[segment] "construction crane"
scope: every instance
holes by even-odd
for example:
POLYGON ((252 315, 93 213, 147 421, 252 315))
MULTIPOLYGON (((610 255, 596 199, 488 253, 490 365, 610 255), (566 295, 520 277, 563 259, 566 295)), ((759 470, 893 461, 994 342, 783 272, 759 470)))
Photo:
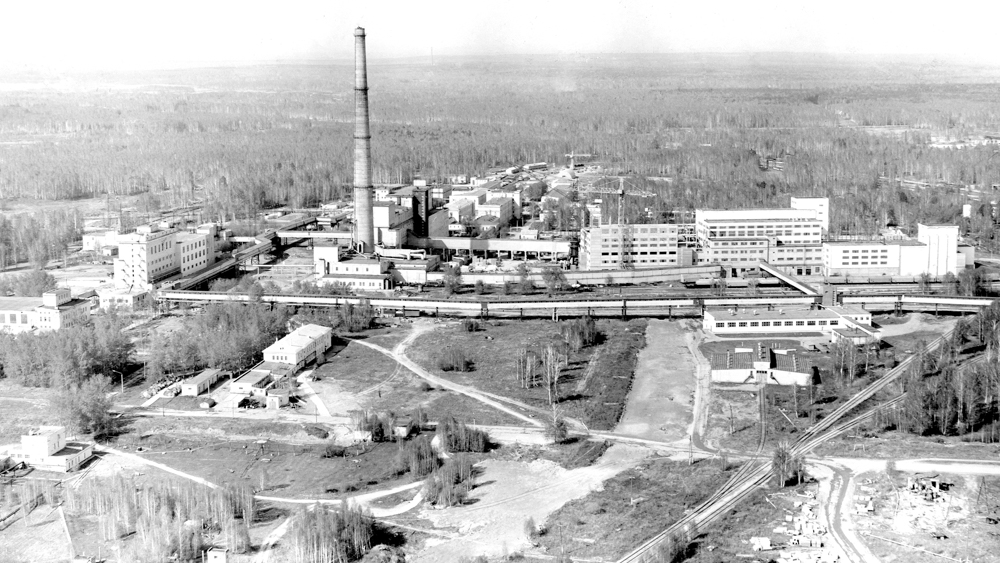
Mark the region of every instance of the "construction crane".
POLYGON ((625 196, 640 197, 652 197, 657 194, 646 190, 633 187, 626 189, 625 181, 629 178, 622 176, 603 176, 590 183, 576 182, 573 186, 574 190, 581 193, 615 194, 619 196, 618 201, 618 212, 617 217, 619 241, 619 250, 618 261, 620 269, 629 269, 633 268, 632 257, 632 245, 631 226, 625 222, 624 207, 625 196), (600 185, 602 181, 617 179, 617 186, 600 185))

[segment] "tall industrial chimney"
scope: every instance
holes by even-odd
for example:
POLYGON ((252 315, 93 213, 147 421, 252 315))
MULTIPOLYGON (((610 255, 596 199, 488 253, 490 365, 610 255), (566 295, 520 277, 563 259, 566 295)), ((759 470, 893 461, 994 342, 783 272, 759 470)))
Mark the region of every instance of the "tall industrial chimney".
POLYGON ((355 61, 356 65, 355 88, 356 120, 355 130, 354 183, 355 227, 355 245, 360 252, 369 253, 374 251, 373 204, 373 190, 371 168, 371 156, 367 78, 365 42, 365 30, 359 26, 355 31, 355 61))

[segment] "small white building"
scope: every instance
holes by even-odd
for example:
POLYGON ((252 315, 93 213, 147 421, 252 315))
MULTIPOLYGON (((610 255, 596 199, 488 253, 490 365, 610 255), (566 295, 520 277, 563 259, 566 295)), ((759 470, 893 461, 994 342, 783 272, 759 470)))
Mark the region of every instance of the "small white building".
POLYGON ((317 245, 313 248, 315 270, 318 284, 340 283, 355 289, 370 290, 392 289, 392 276, 388 274, 388 261, 357 256, 341 257, 341 250, 339 246, 317 245))
POLYGON ((207 391, 221 378, 230 374, 218 369, 206 369, 199 374, 182 382, 181 385, 181 396, 197 396, 207 391))
POLYGON ((105 310, 115 307, 119 309, 135 310, 147 307, 152 303, 152 296, 149 291, 142 289, 112 289, 98 291, 99 301, 100 307, 105 310))
POLYGON ((9 456, 12 463, 24 462, 28 466, 43 470, 69 472, 78 468, 93 455, 93 444, 81 442, 67 442, 66 437, 66 428, 61 426, 41 426, 38 430, 34 430, 22 436, 20 445, 11 446, 0 453, 9 456))
POLYGON ((272 362, 285 364, 293 366, 293 371, 300 369, 308 363, 323 354, 332 344, 332 328, 313 324, 308 324, 300 327, 295 330, 264 350, 263 355, 265 362, 272 362))
POLYGON ((509 224, 514 212, 514 200, 508 197, 496 197, 484 203, 477 206, 477 215, 496 217, 501 225, 509 224))

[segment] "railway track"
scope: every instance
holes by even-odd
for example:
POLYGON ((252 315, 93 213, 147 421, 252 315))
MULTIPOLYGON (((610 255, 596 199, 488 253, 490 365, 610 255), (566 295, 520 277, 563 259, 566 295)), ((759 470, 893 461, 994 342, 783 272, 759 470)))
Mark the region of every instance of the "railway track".
MULTIPOLYGON (((688 542, 696 536, 699 529, 709 525, 748 497, 772 476, 772 464, 770 460, 755 461, 751 460, 721 488, 673 525, 644 543, 621 559, 617 563, 648 563, 654 560, 664 548, 670 549, 670 542, 688 542)), ((806 431, 790 448, 790 454, 801 457, 821 444, 868 421, 880 411, 898 406, 905 398, 905 393, 882 403, 846 421, 840 421, 852 411, 899 378, 916 358, 915 354, 908 357, 878 380, 865 388, 806 431)), ((927 353, 935 351, 954 333, 953 328, 927 345, 927 353)), ((763 433, 754 460, 758 459, 763 447, 763 433)), ((763 402, 763 393, 758 393, 759 397, 763 402)))

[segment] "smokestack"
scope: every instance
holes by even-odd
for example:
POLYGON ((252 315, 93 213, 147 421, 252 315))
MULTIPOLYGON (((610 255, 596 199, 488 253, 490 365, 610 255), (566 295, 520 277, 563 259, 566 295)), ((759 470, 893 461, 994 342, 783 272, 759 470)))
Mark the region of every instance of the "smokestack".
POLYGON ((355 61, 356 65, 355 88, 356 118, 355 133, 354 186, 355 226, 355 245, 360 252, 370 253, 374 251, 374 241, 371 162, 371 157, 367 77, 366 65, 365 30, 359 26, 355 31, 355 61))

